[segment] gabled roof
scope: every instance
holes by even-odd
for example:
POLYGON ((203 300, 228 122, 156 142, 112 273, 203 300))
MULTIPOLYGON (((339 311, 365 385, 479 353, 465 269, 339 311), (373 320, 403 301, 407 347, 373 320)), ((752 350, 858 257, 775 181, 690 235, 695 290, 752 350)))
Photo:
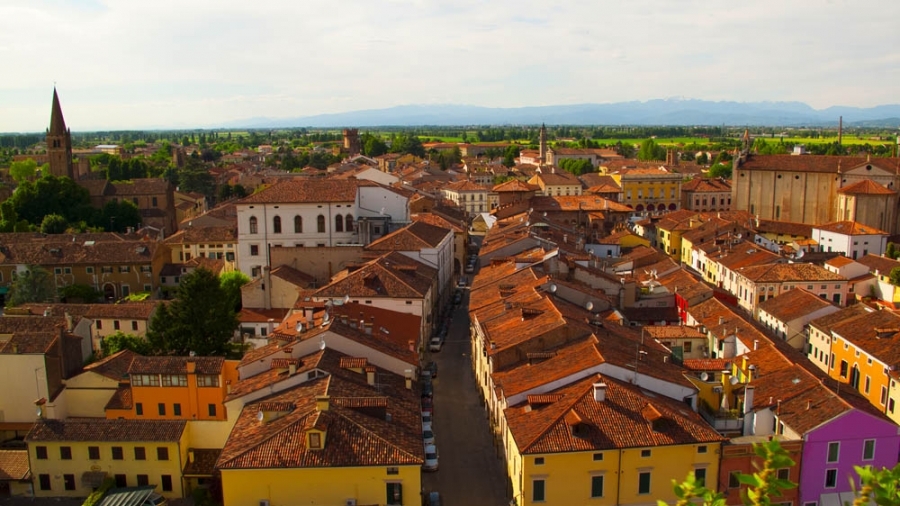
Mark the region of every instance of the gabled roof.
POLYGON ((157 306, 158 301, 150 302, 119 303, 115 304, 92 304, 84 316, 90 319, 125 319, 148 320, 157 306))
POLYGON ((527 182, 530 184, 537 184, 542 187, 549 186, 576 186, 580 188, 583 186, 576 176, 560 169, 554 172, 541 172, 536 174, 527 182))
POLYGON ((852 221, 841 221, 813 226, 814 229, 851 236, 856 235, 889 235, 887 232, 852 221))
POLYGON ((274 268, 269 275, 277 277, 295 286, 303 288, 307 288, 313 285, 316 281, 314 277, 306 273, 287 265, 282 265, 274 268))
POLYGON ((597 348, 598 341, 592 334, 585 338, 537 353, 528 353, 527 359, 512 366, 492 374, 492 381, 494 385, 502 390, 504 396, 508 398, 536 388, 540 386, 555 382, 577 373, 602 364, 604 360, 597 348))
POLYGON ((319 368, 327 372, 328 376, 309 380, 294 387, 246 405, 238 416, 216 466, 221 469, 307 468, 401 465, 422 465, 424 456, 421 435, 421 415, 418 391, 405 388, 404 378, 381 369, 375 369, 377 385, 367 385, 367 375, 341 367, 341 359, 347 356, 327 348, 318 363, 319 368), (318 451, 307 448, 306 432, 312 429, 325 432, 324 447, 318 451), (316 399, 320 396, 329 396, 328 410, 318 410, 316 399), (259 412, 273 412, 271 417, 262 422, 257 419, 259 412))
POLYGON ((0 482, 5 481, 22 481, 30 478, 30 468, 27 450, 0 450, 0 482))
POLYGON ((315 297, 378 297, 401 298, 422 298, 428 293, 437 274, 437 270, 396 252, 391 252, 369 262, 337 279, 315 292, 315 297))
POLYGON ((477 184, 468 180, 464 180, 445 185, 443 189, 449 191, 459 192, 468 191, 474 191, 487 192, 490 190, 483 186, 477 184))
POLYGON ((767 313, 773 317, 783 322, 790 322, 801 317, 815 312, 827 307, 834 307, 829 302, 809 292, 802 288, 797 287, 793 289, 759 303, 758 309, 767 313))
POLYGON ((84 367, 84 372, 93 372, 113 380, 120 381, 128 377, 128 371, 135 357, 140 355, 130 350, 126 349, 104 358, 99 361, 89 364, 84 367))
POLYGON ((823 155, 763 155, 749 154, 738 170, 783 171, 804 172, 837 173, 841 170, 845 171, 865 163, 867 158, 861 157, 833 156, 823 155))
POLYGON ((729 181, 722 179, 711 179, 696 177, 691 180, 683 184, 681 188, 682 192, 691 192, 702 193, 706 192, 713 193, 718 193, 731 191, 731 185, 729 181))
POLYGON ((436 248, 452 230, 436 226, 420 221, 415 221, 410 224, 376 240, 366 246, 366 250, 379 251, 417 251, 436 248))
POLYGON ((738 272, 751 281, 758 283, 769 283, 819 281, 846 281, 845 277, 834 273, 814 264, 795 263, 791 264, 780 263, 765 265, 756 265, 739 268, 738 272))
POLYGON ((841 188, 837 190, 837 193, 852 195, 892 195, 897 193, 897 192, 873 181, 869 179, 865 179, 841 188))
POLYGON ((70 418, 65 420, 39 419, 25 438, 26 442, 56 441, 63 442, 175 442, 179 441, 186 426, 187 421, 161 420, 103 419, 82 419, 70 418))
POLYGON ((428 212, 426 213, 419 213, 411 215, 411 219, 414 221, 419 221, 424 222, 439 228, 452 230, 456 233, 464 233, 466 230, 463 225, 452 221, 434 213, 428 212))
POLYGON ((189 362, 195 364, 195 373, 199 374, 216 375, 221 373, 225 359, 222 357, 199 357, 151 356, 147 357, 143 356, 136 356, 132 362, 130 367, 128 373, 132 375, 139 374, 187 374, 189 362))
POLYGON ((825 333, 830 333, 833 327, 840 325, 843 322, 865 318, 872 314, 875 310, 863 304, 855 304, 840 309, 836 312, 816 319, 811 321, 810 325, 815 327, 825 333))
POLYGON ((537 186, 529 184, 517 179, 514 179, 498 184, 493 187, 492 191, 497 192, 533 192, 540 189, 537 186))
POLYGON ((363 183, 355 179, 323 179, 293 178, 279 181, 267 188, 241 200, 237 204, 274 203, 306 203, 329 202, 355 202, 358 189, 363 183))
POLYGON ((537 454, 647 447, 724 441, 722 437, 686 405, 660 396, 651 396, 632 386, 600 375, 594 375, 548 393, 540 400, 553 402, 533 406, 524 403, 505 409, 508 427, 521 454, 537 454), (606 383, 605 399, 599 402, 594 399, 593 383, 606 383))
POLYGON ((870 272, 878 271, 880 275, 887 276, 895 268, 900 267, 900 261, 894 260, 885 256, 874 255, 870 253, 859 258, 855 261, 864 265, 869 268, 870 272))
POLYGON ((229 244, 237 242, 237 234, 236 227, 230 226, 189 226, 180 230, 174 234, 164 239, 165 244, 198 244, 221 243, 229 244))

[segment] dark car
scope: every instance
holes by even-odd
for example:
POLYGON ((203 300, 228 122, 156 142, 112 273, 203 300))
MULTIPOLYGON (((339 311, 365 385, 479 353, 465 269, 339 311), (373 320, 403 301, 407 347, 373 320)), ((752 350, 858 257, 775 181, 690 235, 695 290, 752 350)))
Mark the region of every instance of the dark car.
POLYGON ((439 492, 435 491, 430 491, 426 497, 426 506, 441 506, 441 500, 439 492))
POLYGON ((433 396, 433 384, 430 382, 422 384, 421 396, 424 397, 429 397, 429 398, 433 396))
POLYGON ((462 293, 458 290, 454 293, 453 302, 456 306, 457 305, 461 304, 462 300, 462 293))
POLYGON ((424 370, 430 372, 430 377, 432 378, 436 378, 438 373, 438 367, 436 363, 432 361, 433 362, 429 362, 425 367, 424 370))

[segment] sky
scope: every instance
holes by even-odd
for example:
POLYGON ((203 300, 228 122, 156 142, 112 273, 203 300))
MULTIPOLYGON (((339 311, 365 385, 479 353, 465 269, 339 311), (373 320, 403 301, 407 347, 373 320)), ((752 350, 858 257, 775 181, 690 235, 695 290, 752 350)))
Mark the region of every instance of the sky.
POLYGON ((900 2, 889 0, 758 0, 735 2, 696 0, 590 0, 584 1, 478 0, 262 0, 257 2, 230 0, 0 0, 0 132, 43 131, 49 124, 53 85, 57 86, 67 123, 73 131, 208 127, 247 118, 285 118, 414 104, 461 104, 494 107, 511 107, 614 102, 679 97, 721 101, 800 101, 819 109, 834 105, 869 106, 899 103, 896 93, 900 75, 900 2))

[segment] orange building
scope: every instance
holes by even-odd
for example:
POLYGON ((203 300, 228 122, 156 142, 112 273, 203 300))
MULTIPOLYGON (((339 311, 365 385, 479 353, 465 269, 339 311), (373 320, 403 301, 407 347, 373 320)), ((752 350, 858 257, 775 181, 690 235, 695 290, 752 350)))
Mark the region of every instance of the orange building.
POLYGON ((227 360, 221 357, 135 357, 129 368, 130 385, 121 386, 106 407, 106 418, 174 420, 227 420, 224 401, 231 384, 238 379, 237 366, 239 362, 227 360))

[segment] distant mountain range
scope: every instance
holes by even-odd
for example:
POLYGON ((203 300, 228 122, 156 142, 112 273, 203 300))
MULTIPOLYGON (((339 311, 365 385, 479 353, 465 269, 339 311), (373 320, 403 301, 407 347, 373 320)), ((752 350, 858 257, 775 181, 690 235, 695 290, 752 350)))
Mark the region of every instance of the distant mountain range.
POLYGON ((744 126, 837 126, 839 117, 843 116, 845 126, 858 126, 896 128, 900 127, 900 104, 878 106, 867 108, 836 106, 818 110, 800 102, 720 102, 690 99, 658 99, 647 101, 509 108, 495 108, 464 105, 410 105, 290 118, 250 118, 216 125, 220 128, 355 127, 432 125, 437 126, 472 125, 522 125, 546 123, 552 125, 713 125, 744 126))

